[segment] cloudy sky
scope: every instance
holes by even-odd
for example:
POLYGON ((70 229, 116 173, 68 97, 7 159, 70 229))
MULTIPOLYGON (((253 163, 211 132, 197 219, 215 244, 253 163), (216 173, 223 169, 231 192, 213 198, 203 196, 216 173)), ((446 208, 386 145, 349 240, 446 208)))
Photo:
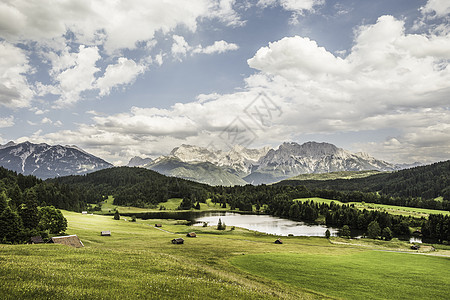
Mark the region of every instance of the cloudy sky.
POLYGON ((310 141, 329 142, 354 152, 362 151, 391 162, 431 162, 450 159, 450 2, 446 0, 378 0, 247 0, 96 0, 0 0, 0 143, 29 141, 78 146, 117 165, 125 164, 135 155, 157 157, 184 143, 224 149, 235 144, 251 147, 276 146, 285 141, 305 142, 310 141))

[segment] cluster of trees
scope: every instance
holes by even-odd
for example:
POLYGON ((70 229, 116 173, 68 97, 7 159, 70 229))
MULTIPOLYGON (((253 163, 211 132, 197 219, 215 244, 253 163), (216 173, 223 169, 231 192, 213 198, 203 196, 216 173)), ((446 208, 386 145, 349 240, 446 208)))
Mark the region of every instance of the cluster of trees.
POLYGON ((21 243, 29 241, 30 237, 40 235, 38 236, 48 237, 48 234, 58 234, 64 232, 67 227, 67 221, 59 210, 52 206, 39 207, 37 204, 37 197, 36 193, 33 189, 29 189, 22 197, 22 202, 15 202, 10 198, 8 198, 5 191, 0 191, 0 243, 21 243))

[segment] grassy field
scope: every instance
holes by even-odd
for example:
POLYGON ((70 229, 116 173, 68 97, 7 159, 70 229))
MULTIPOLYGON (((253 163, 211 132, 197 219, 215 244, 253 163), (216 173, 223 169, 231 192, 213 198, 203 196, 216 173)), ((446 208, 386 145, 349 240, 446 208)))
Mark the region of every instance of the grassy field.
POLYGON ((324 173, 301 174, 287 179, 285 180, 325 180, 346 179, 362 178, 367 177, 373 175, 382 173, 382 172, 374 170, 368 170, 364 171, 344 171, 324 173))
POLYGON ((358 252, 341 255, 321 255, 286 253, 255 254, 244 257, 236 257, 232 259, 233 264, 249 272, 300 288, 304 287, 340 298, 353 299, 447 299, 450 294, 450 286, 448 281, 450 277, 450 258, 444 259, 437 257, 426 257, 415 255, 374 251, 358 252))
MULTIPOLYGON (((85 248, 72 248, 68 246, 52 244, 38 245, 0 245, 0 294, 2 299, 116 299, 120 298, 173 299, 318 299, 359 295, 370 298, 383 298, 379 291, 388 291, 396 284, 396 293, 410 295, 410 280, 399 280, 393 270, 407 270, 407 278, 416 278, 417 285, 422 287, 419 295, 432 295, 424 298, 443 298, 448 295, 449 269, 450 263, 449 258, 375 251, 373 249, 392 249, 410 252, 408 244, 400 241, 379 243, 367 241, 364 246, 339 244, 340 239, 334 239, 335 245, 324 238, 294 237, 283 237, 284 245, 274 244, 275 237, 238 228, 234 230, 218 231, 213 227, 187 226, 185 222, 173 220, 141 220, 137 222, 117 221, 110 216, 88 215, 63 211, 69 223, 68 234, 77 234, 84 243, 85 248), (382 285, 366 291, 344 282, 346 278, 356 281, 359 285, 362 279, 382 285), (169 241, 176 237, 185 237, 184 245, 174 245, 169 241), (319 275, 323 277, 325 287, 335 284, 335 290, 317 285, 319 275), (99 236, 101 230, 111 230, 113 236, 107 237, 99 236), (197 231, 198 238, 186 238, 186 232, 197 231), (296 266, 301 266, 304 276, 300 278, 296 266), (247 261, 254 263, 255 268, 249 270, 247 261), (164 224, 161 229, 155 228, 154 223, 164 224), (284 278, 272 275, 280 272, 284 273, 284 278), (382 260, 379 269, 375 262, 382 260), (442 284, 437 289, 433 282, 442 284), (378 278, 386 275, 384 282, 378 278), (435 280, 429 283, 433 275, 435 280), (338 274, 334 278, 330 274, 338 274)), ((435 255, 450 255, 450 251, 445 248, 431 253, 435 255)))
POLYGON ((369 203, 357 202, 353 202, 343 203, 339 201, 321 198, 315 197, 307 198, 295 199, 295 201, 300 201, 304 202, 309 200, 320 203, 325 203, 329 204, 333 202, 340 205, 347 204, 354 204, 356 208, 361 209, 384 211, 396 215, 402 215, 418 217, 428 217, 429 214, 437 214, 450 215, 450 211, 438 210, 426 209, 410 207, 398 206, 388 205, 369 203))
MULTIPOLYGON (((102 204, 102 210, 95 213, 104 214, 108 214, 113 213, 116 208, 120 213, 124 213, 128 214, 137 213, 151 212, 160 211, 160 206, 163 206, 167 210, 177 210, 182 200, 181 198, 175 198, 169 199, 165 202, 159 203, 156 208, 141 208, 125 206, 118 206, 113 204, 114 198, 110 195, 102 204)), ((207 199, 205 203, 200 203, 200 210, 203 211, 213 210, 215 211, 224 210, 228 210, 231 208, 227 203, 227 208, 223 208, 218 204, 212 203, 211 199, 207 199)))

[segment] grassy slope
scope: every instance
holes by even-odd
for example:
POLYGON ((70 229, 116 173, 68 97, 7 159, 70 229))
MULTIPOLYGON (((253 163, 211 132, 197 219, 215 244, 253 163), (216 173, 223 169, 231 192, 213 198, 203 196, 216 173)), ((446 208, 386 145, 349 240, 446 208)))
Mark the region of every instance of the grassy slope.
POLYGON ((373 175, 382 173, 382 172, 374 170, 370 170, 366 171, 345 171, 325 173, 302 174, 284 180, 324 180, 345 179, 362 178, 367 177, 373 175))
MULTIPOLYGON (((325 238, 284 237, 284 245, 273 244, 275 237, 237 228, 233 231, 220 232, 211 227, 191 227, 174 220, 150 220, 133 223, 122 220, 116 221, 110 216, 86 215, 64 211, 69 223, 68 234, 77 234, 85 244, 84 248, 76 249, 61 245, 0 245, 0 295, 5 298, 15 299, 32 298, 60 298, 64 299, 95 298, 140 298, 175 299, 181 298, 212 299, 256 299, 303 298, 310 299, 323 298, 322 290, 306 283, 291 285, 275 281, 258 271, 251 275, 228 262, 233 258, 248 258, 254 260, 262 253, 284 256, 296 264, 299 256, 311 267, 323 257, 334 256, 354 270, 359 264, 353 265, 352 260, 345 261, 346 256, 356 256, 360 253, 371 253, 368 248, 344 245, 332 245, 325 238), (169 242, 175 237, 183 237, 190 231, 197 231, 198 238, 185 238, 185 245, 174 245, 169 242), (112 237, 100 237, 100 230, 112 230, 112 237), (159 230, 152 226, 155 222, 164 224, 162 228, 171 232, 159 230)), ((421 267, 428 264, 428 257, 410 254, 411 259, 417 260, 417 267, 409 264, 409 272, 428 276, 429 269, 421 267)), ((395 253, 384 253, 395 270, 405 262, 396 259, 395 253)), ((433 273, 440 280, 450 281, 448 274, 440 266, 433 273)), ((368 280, 373 276, 362 267, 355 272, 368 280)), ((321 273, 331 273, 334 266, 323 263, 321 273)), ((395 246, 407 251, 407 243, 396 242, 395 246)), ((449 260, 445 258, 436 259, 448 269, 449 260)), ((447 292, 448 287, 442 286, 435 294, 447 292)), ((386 277, 386 282, 392 284, 397 278, 386 277)), ((284 272, 288 278, 295 278, 296 274, 284 272)), ((397 288, 401 290, 410 287, 401 283, 397 288)), ((440 253, 449 251, 440 249, 440 253)))
MULTIPOLYGON (((113 204, 114 198, 111 196, 109 196, 102 205, 102 209, 101 213, 106 213, 106 214, 114 212, 114 209, 117 209, 121 213, 128 213, 126 214, 149 212, 153 212, 160 211, 158 207, 163 206, 167 209, 165 210, 170 210, 174 211, 178 208, 181 203, 182 199, 176 198, 168 199, 167 202, 163 202, 159 203, 156 209, 145 208, 141 208, 125 206, 118 206, 113 204)), ((210 199, 206 199, 206 203, 200 203, 200 211, 206 211, 210 210, 211 211, 228 210, 231 208, 227 203, 227 208, 221 208, 220 204, 214 204, 210 199)))
POLYGON ((283 253, 250 255, 246 257, 237 257, 232 260, 234 264, 250 272, 298 287, 306 287, 330 295, 347 299, 405 299, 409 298, 428 299, 446 299, 450 293, 450 286, 447 282, 450 278, 450 258, 429 257, 399 253, 393 253, 373 251, 333 255, 320 255, 283 253))
POLYGON ((354 204, 356 208, 361 209, 385 211, 391 214, 400 215, 404 215, 408 216, 410 215, 416 217, 428 217, 429 214, 437 214, 450 215, 450 211, 439 210, 425 209, 419 208, 398 206, 378 204, 371 203, 353 202, 343 203, 339 201, 321 198, 315 197, 311 198, 307 198, 295 199, 297 201, 306 201, 311 200, 320 203, 325 203, 329 204, 332 202, 334 202, 341 205, 346 204, 354 204))

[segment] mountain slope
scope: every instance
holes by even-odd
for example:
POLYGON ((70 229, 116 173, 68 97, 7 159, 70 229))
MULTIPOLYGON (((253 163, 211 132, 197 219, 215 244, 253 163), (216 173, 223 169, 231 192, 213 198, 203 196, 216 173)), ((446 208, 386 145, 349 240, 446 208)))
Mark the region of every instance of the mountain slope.
POLYGON ((35 144, 28 142, 18 144, 10 143, 0 147, 0 165, 8 169, 27 175, 33 175, 42 179, 77 174, 82 174, 106 168, 112 167, 112 164, 73 146, 63 146, 59 145, 53 146, 44 143, 40 144, 35 144))
POLYGON ((169 176, 177 177, 211 185, 221 185, 225 186, 242 185, 247 184, 244 180, 233 174, 209 162, 184 162, 175 157, 163 157, 145 166, 149 169, 160 173, 169 176))

